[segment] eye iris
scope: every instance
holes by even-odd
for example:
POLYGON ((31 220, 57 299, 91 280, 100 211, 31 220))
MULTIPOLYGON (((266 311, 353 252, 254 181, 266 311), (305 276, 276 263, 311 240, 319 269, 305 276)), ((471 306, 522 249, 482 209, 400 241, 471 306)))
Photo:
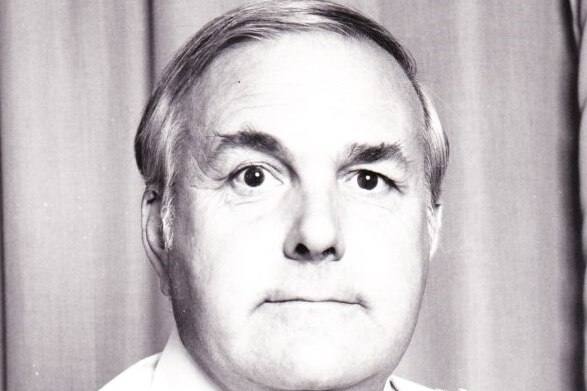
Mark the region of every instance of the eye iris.
POLYGON ((366 189, 367 190, 371 190, 375 188, 377 186, 378 182, 378 176, 375 174, 371 172, 366 171, 362 171, 358 173, 357 178, 357 182, 360 188, 366 189))
POLYGON ((264 176, 265 176, 263 172, 260 168, 256 167, 251 167, 247 169, 246 168, 244 175, 244 181, 248 186, 252 187, 256 187, 261 185, 264 181, 264 176))

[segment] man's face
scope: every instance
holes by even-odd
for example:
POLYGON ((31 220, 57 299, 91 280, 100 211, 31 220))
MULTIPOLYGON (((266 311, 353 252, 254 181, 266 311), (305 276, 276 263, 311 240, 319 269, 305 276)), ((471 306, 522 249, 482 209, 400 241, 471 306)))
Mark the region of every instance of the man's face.
POLYGON ((315 389, 380 387, 401 358, 413 332, 425 282, 430 251, 426 209, 428 200, 423 175, 423 153, 417 134, 422 126, 422 107, 407 77, 391 56, 370 42, 347 39, 331 34, 306 33, 287 35, 275 40, 251 43, 225 52, 210 65, 197 86, 198 95, 191 112, 193 125, 188 155, 184 162, 174 228, 175 245, 170 254, 173 305, 182 340, 196 361, 224 386, 245 389, 315 389))

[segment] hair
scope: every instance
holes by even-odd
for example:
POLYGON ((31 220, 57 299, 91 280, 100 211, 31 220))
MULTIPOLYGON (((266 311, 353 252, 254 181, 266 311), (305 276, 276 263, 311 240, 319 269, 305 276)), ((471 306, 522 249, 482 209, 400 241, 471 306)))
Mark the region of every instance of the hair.
POLYGON ((209 22, 185 43, 165 69, 146 107, 135 138, 135 154, 138 167, 145 181, 147 190, 155 191, 161 202, 162 229, 166 248, 171 248, 173 240, 174 203, 177 191, 176 184, 185 142, 189 129, 184 119, 183 104, 193 94, 196 83, 208 65, 226 49, 240 43, 273 39, 288 33, 328 32, 351 38, 371 40, 390 54, 399 64, 414 87, 423 109, 424 125, 421 134, 425 154, 424 171, 431 207, 438 204, 441 192, 441 185, 448 160, 449 148, 447 139, 431 101, 416 80, 416 65, 412 57, 384 27, 356 11, 329 1, 311 0, 270 0, 246 5, 236 8, 209 22))

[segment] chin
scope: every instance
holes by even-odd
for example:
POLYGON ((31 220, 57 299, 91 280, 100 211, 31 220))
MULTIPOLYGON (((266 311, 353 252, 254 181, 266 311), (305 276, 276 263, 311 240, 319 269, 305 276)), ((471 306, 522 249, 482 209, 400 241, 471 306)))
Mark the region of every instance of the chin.
POLYGON ((348 340, 346 344, 338 343, 325 338, 321 340, 307 340, 303 342, 292 342, 279 351, 267 351, 265 357, 257 363, 259 383, 265 384, 275 389, 288 390, 326 390, 352 387, 370 379, 379 374, 388 372, 386 368, 381 368, 382 358, 381 353, 369 352, 359 346, 349 346, 348 340))
POLYGON ((295 362, 288 365, 288 369, 280 366, 274 369, 270 372, 265 372, 268 376, 261 380, 260 383, 273 386, 272 388, 284 390, 326 390, 346 388, 362 382, 365 378, 360 369, 356 367, 351 371, 341 371, 341 368, 347 367, 339 362, 335 365, 325 365, 311 366, 311 363, 307 363, 295 362))

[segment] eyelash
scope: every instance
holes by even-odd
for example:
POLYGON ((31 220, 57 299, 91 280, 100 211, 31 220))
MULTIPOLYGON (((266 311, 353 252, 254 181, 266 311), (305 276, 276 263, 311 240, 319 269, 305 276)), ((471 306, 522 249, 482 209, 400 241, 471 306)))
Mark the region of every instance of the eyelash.
POLYGON ((351 171, 351 178, 355 178, 361 173, 368 173, 374 175, 392 189, 394 189, 400 192, 403 192, 403 188, 401 184, 385 175, 378 172, 367 169, 363 168, 351 171))
POLYGON ((226 179, 230 182, 232 181, 241 174, 248 169, 257 167, 261 169, 270 173, 272 172, 271 168, 266 165, 267 164, 261 163, 246 163, 242 165, 241 165, 235 169, 230 173, 226 179))
MULTIPOLYGON (((270 175, 276 178, 273 167, 269 166, 265 163, 257 162, 247 162, 238 167, 228 175, 227 182, 234 186, 236 178, 243 174, 247 170, 251 168, 258 168, 266 172, 270 175)), ((403 193, 403 186, 397 181, 390 178, 389 177, 378 172, 362 168, 349 172, 348 180, 357 180, 356 177, 362 173, 366 173, 374 175, 391 189, 403 193)))
POLYGON ((400 189, 398 183, 388 177, 381 174, 375 173, 375 174, 379 176, 379 178, 383 180, 388 186, 399 191, 400 189))
POLYGON ((246 195, 256 194, 265 192, 274 188, 278 185, 284 183, 281 173, 278 169, 266 163, 256 162, 248 162, 242 164, 229 174, 225 182, 232 187, 235 191, 240 192, 244 191, 246 195), (246 178, 238 179, 238 178, 251 168, 256 168, 264 174, 261 183, 255 186, 250 186, 244 182, 246 182, 246 178))

